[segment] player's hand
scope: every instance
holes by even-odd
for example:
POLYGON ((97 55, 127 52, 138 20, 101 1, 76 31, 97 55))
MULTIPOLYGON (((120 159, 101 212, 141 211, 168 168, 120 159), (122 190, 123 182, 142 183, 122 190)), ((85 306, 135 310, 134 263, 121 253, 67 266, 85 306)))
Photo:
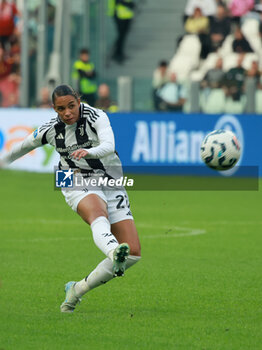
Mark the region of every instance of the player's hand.
POLYGON ((72 158, 79 160, 82 158, 84 158, 87 154, 88 156, 88 151, 87 151, 83 149, 81 149, 74 151, 71 155, 72 158))

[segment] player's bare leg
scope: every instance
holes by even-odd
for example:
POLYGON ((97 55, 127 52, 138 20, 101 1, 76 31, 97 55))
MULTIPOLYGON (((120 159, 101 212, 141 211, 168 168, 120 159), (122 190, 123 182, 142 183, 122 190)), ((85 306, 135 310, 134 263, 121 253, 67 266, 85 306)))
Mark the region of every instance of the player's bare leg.
POLYGON ((97 195, 95 194, 90 194, 83 198, 79 203, 77 209, 78 214, 82 217, 83 220, 90 225, 97 218, 101 216, 108 218, 107 207, 107 205, 105 201, 97 195))
POLYGON ((141 248, 139 239, 135 224, 133 220, 125 220, 118 222, 111 225, 111 230, 114 235, 120 244, 121 243, 127 242, 130 248, 130 255, 136 256, 140 256, 141 254, 141 248))
MULTIPOLYGON (((113 256, 115 251, 119 244, 117 240, 112 233, 110 224, 108 220, 107 205, 98 195, 94 194, 90 194, 82 199, 79 203, 77 209, 78 213, 82 218, 86 222, 91 226, 94 241, 98 248, 109 258, 113 261, 116 258, 113 256)), ((129 254, 129 247, 128 252, 129 254)))
POLYGON ((127 259, 125 268, 127 269, 133 265, 140 260, 141 256, 141 248, 139 239, 135 224, 133 220, 129 219, 125 220, 123 220, 118 222, 111 225, 111 230, 114 235, 120 244, 122 244, 126 243, 129 245, 130 249, 130 254, 127 259))
POLYGON ((112 279, 115 276, 120 276, 124 274, 125 269, 130 267, 140 260, 140 245, 136 229, 133 220, 124 220, 111 226, 114 232, 111 232, 110 224, 107 218, 107 207, 105 202, 98 196, 94 194, 90 194, 80 201, 78 207, 78 214, 82 217, 84 221, 90 224, 93 233, 93 237, 96 244, 108 257, 101 262, 86 278, 78 282, 69 282, 66 286, 66 300, 61 306, 61 312, 70 312, 74 311, 75 307, 81 296, 88 291, 101 285, 112 279), (114 233, 119 237, 120 241, 118 241, 114 233), (130 252, 129 243, 131 248, 131 255, 129 255, 130 252))

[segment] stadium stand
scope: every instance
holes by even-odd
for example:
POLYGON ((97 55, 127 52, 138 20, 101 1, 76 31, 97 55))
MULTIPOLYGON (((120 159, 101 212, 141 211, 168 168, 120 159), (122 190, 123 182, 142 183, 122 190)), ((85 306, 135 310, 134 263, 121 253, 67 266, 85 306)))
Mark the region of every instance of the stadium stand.
POLYGON ((246 19, 241 27, 242 31, 246 38, 249 42, 252 48, 257 54, 261 54, 262 48, 261 39, 259 35, 259 23, 256 19, 250 18, 248 19, 246 19))
POLYGON ((199 66, 200 60, 201 43, 197 35, 191 35, 185 35, 180 43, 179 47, 176 53, 170 62, 169 67, 170 71, 176 72, 178 80, 183 82, 188 78, 190 73, 199 66))
MULTIPOLYGON (((218 17, 222 18, 223 11, 228 14, 228 18, 231 22, 231 29, 221 43, 221 46, 216 48, 211 44, 209 53, 206 58, 201 57, 201 47, 202 43, 197 35, 193 35, 185 34, 179 44, 179 47, 170 61, 170 71, 177 74, 179 81, 184 82, 188 81, 197 82, 204 88, 200 90, 200 107, 203 112, 208 113, 241 113, 245 112, 247 99, 245 95, 245 82, 241 83, 241 88, 236 84, 240 83, 236 81, 230 82, 225 80, 225 84, 221 87, 213 86, 211 90, 206 88, 202 83, 209 71, 213 72, 219 58, 223 59, 223 66, 222 68, 227 80, 234 79, 238 71, 233 69, 238 68, 238 63, 242 54, 241 64, 243 71, 241 71, 244 77, 251 77, 256 79, 256 86, 258 86, 260 81, 260 74, 259 67, 261 67, 262 47, 260 30, 261 22, 260 14, 253 12, 249 13, 250 10, 254 11, 254 1, 231 1, 218 1, 217 13, 222 12, 218 17), (240 12, 246 17, 237 20, 237 25, 235 21, 240 12), (232 71, 233 75, 227 75, 228 71, 232 71), (236 11, 237 4, 242 7, 236 11), (257 66, 257 72, 254 67, 257 66), (224 11, 221 7, 224 6, 224 11)), ((256 97, 256 112, 262 111, 262 105, 259 101, 262 92, 258 89, 255 93, 256 97)), ((212 26, 212 16, 211 18, 211 28, 212 26)), ((210 30, 209 35, 212 35, 210 30)))
POLYGON ((256 91, 255 100, 256 110, 254 111, 258 114, 262 114, 262 90, 258 90, 256 91))
MULTIPOLYGON (((106 55, 110 55, 115 36, 115 29, 111 17, 106 16, 106 1, 96 2, 90 2, 91 9, 94 17, 90 23, 90 44, 96 66, 99 70, 98 83, 105 82, 110 88, 113 100, 117 100, 117 77, 128 76, 132 80, 133 106, 134 110, 147 110, 156 109, 154 95, 152 96, 152 76, 155 68, 160 60, 169 61, 168 72, 176 74, 178 83, 183 84, 188 92, 186 101, 183 110, 191 113, 191 104, 189 100, 194 95, 199 94, 201 111, 220 111, 220 107, 214 105, 213 101, 217 98, 223 106, 222 110, 233 111, 245 111, 245 83, 241 92, 241 98, 235 99, 235 95, 231 93, 226 85, 208 93, 199 88, 207 72, 215 67, 217 61, 220 57, 224 60, 222 70, 225 74, 238 66, 239 51, 235 52, 237 45, 235 45, 235 32, 239 32, 236 26, 239 26, 251 51, 245 54, 242 65, 247 72, 251 69, 253 62, 258 62, 260 70, 262 66, 262 44, 261 39, 262 19, 258 1, 226 0, 190 0, 183 2, 175 2, 171 0, 163 0, 160 5, 158 0, 136 2, 136 13, 128 39, 127 52, 128 59, 121 65, 111 60, 106 55), (201 17, 205 18, 204 26, 205 30, 195 31, 189 30, 185 21, 194 14, 196 8, 200 8, 201 17), (217 46, 212 43, 212 35, 218 33, 221 28, 225 36, 217 46), (237 4, 241 4, 240 12, 235 11, 237 4), (95 27, 98 22, 101 26, 101 32, 95 27), (196 87, 198 88, 191 90, 191 82, 196 87), (241 19, 236 17, 241 11, 241 19), (206 23, 210 23, 208 33, 206 23)), ((20 72, 20 34, 17 28, 17 13, 15 19, 16 26, 11 40, 8 44, 3 56, 11 65, 11 70, 8 74, 8 78, 0 76, 0 106, 19 106, 19 96, 18 91, 21 79, 20 72)), ((71 6, 71 14, 75 19, 72 30, 76 32, 80 31, 80 9, 78 13, 73 7, 81 7, 84 1, 79 0, 77 6, 71 6)), ((35 20, 33 26, 37 27, 38 13, 39 8, 35 5, 34 9, 29 10, 29 30, 32 26, 32 16, 35 20)), ((29 86, 30 92, 38 91, 29 104, 33 106, 38 105, 40 96, 38 90, 30 82, 29 86)), ((36 52, 34 52, 34 62, 30 54, 30 81, 36 81, 36 72, 31 77, 31 71, 36 70, 36 52)), ((79 51, 72 33, 71 51, 71 62, 75 59, 75 52, 79 51)), ((260 89, 254 92, 256 96, 257 111, 262 109, 259 102, 260 89)), ((50 46, 47 51, 46 63, 50 60, 50 46)), ((53 18, 56 11, 56 5, 52 6, 53 18)), ((85 39, 83 34, 79 44, 85 39)), ((48 42, 53 35, 48 35, 48 42)))

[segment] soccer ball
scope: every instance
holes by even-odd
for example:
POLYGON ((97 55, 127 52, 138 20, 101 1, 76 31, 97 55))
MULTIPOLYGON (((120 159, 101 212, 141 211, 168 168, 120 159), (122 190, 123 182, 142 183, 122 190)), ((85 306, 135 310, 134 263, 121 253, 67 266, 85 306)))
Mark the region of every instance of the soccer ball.
POLYGON ((235 166, 239 159, 241 154, 241 149, 240 144, 237 138, 233 132, 227 130, 223 130, 219 129, 221 130, 216 130, 208 134, 204 139, 201 146, 201 157, 205 164, 209 167, 216 170, 227 170, 235 166))

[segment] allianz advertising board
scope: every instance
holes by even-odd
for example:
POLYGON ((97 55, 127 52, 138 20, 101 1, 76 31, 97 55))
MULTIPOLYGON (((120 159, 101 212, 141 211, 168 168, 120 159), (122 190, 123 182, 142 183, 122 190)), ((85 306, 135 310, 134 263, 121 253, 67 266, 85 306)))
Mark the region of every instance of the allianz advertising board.
POLYGON ((188 115, 182 114, 160 113, 162 114, 150 113, 137 113, 133 114, 119 114, 111 117, 111 122, 115 133, 117 150, 124 165, 135 167, 140 167, 149 166, 157 171, 156 166, 167 171, 171 166, 177 173, 181 167, 183 173, 194 171, 194 167, 200 168, 203 164, 200 155, 200 147, 205 135, 210 132, 217 129, 224 129, 233 131, 236 135, 241 143, 242 151, 238 166, 253 167, 260 167, 260 176, 262 176, 262 159, 259 142, 262 137, 262 117, 255 115, 214 115, 192 114, 188 115))
MULTIPOLYGON (((233 131, 237 135, 242 147, 242 155, 238 165, 260 167, 259 175, 262 176, 262 165, 261 146, 259 142, 262 138, 262 117, 257 115, 219 115, 156 113, 116 113, 109 116, 114 131, 116 142, 116 149, 124 166, 130 166, 138 172, 148 166, 149 172, 158 173, 160 168, 164 172, 176 172, 195 173, 192 169, 196 167, 206 169, 200 157, 200 145, 205 135, 209 132, 216 129, 225 129, 233 131)), ((0 109, 0 156, 11 150, 13 146, 24 138, 37 127, 54 117, 54 111, 49 110, 25 109, 0 109)), ((45 146, 34 151, 10 165, 10 168, 30 171, 53 172, 54 167, 58 162, 59 158, 51 146, 45 146)))

